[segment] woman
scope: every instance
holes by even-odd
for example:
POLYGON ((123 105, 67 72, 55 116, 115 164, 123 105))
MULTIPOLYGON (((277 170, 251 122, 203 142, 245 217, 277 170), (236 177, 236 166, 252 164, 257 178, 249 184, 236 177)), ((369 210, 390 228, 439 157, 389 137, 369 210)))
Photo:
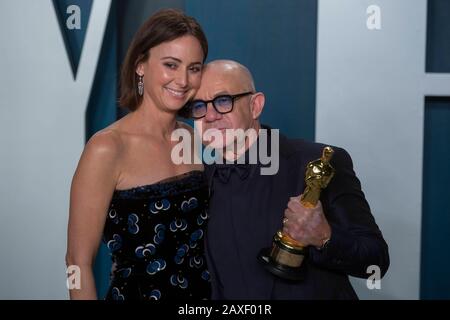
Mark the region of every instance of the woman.
POLYGON ((176 10, 163 10, 152 16, 137 32, 129 49, 122 68, 120 104, 129 108, 132 112, 92 137, 84 149, 72 182, 66 265, 75 265, 81 268, 81 288, 70 290, 71 299, 97 299, 92 267, 103 232, 103 240, 110 250, 114 264, 111 283, 106 299, 204 299, 209 297, 210 290, 209 277, 203 253, 203 235, 206 222, 207 187, 204 179, 201 165, 189 164, 175 165, 171 159, 172 142, 170 137, 173 130, 182 127, 191 128, 176 121, 177 112, 194 96, 200 85, 202 67, 208 52, 207 40, 199 24, 193 19, 176 10))

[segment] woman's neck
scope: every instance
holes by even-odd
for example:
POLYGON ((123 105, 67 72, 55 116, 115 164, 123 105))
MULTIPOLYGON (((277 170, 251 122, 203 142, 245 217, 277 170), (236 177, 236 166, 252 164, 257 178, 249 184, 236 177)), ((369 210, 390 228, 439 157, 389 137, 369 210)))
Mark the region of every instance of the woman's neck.
POLYGON ((132 119, 136 129, 145 134, 151 135, 165 139, 170 139, 172 133, 177 127, 176 114, 169 112, 165 112, 149 104, 142 104, 137 110, 133 112, 132 119))

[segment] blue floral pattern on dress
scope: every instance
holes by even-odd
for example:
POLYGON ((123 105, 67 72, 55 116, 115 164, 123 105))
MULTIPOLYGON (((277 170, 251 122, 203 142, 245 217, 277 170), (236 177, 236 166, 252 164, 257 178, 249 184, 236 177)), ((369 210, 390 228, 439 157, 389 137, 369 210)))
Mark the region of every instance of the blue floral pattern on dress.
POLYGON ((136 234, 139 232, 139 228, 138 223, 139 219, 137 215, 133 213, 128 216, 128 231, 132 234, 136 234))
POLYGON ((161 298, 161 294, 160 290, 156 289, 155 289, 151 291, 149 295, 149 299, 152 300, 160 300, 161 298))
POLYGON ((181 274, 179 274, 175 275, 175 274, 170 277, 170 282, 172 286, 178 287, 182 289, 186 289, 188 286, 188 280, 181 274))
POLYGON ((162 199, 162 200, 155 201, 150 203, 150 212, 153 214, 157 214, 162 211, 166 211, 170 209, 170 201, 166 199, 162 199))
POLYGON ((186 229, 188 225, 186 219, 175 219, 170 223, 169 227, 172 232, 182 231, 186 230, 186 229))
POLYGON ((182 264, 184 261, 184 259, 189 249, 189 246, 185 244, 184 244, 179 248, 178 249, 174 258, 175 263, 178 264, 182 264))
POLYGON ((112 252, 116 251, 120 249, 122 245, 122 239, 119 234, 115 234, 111 237, 113 238, 107 242, 107 246, 110 251, 112 252))
POLYGON ((165 225, 161 224, 157 224, 159 225, 155 226, 155 234, 153 239, 155 244, 158 245, 162 243, 164 241, 166 228, 165 225))
POLYGON ((111 281, 106 300, 159 300, 172 299, 201 300, 210 298, 210 278, 204 254, 204 233, 207 227, 208 215, 207 211, 209 194, 205 175, 200 171, 194 171, 156 183, 125 190, 115 190, 108 210, 103 235, 103 239, 110 251, 114 265, 111 275, 111 281))
POLYGON ((120 291, 117 287, 113 287, 112 290, 112 300, 117 300, 121 301, 125 300, 124 296, 120 293, 120 291))
POLYGON ((143 246, 140 246, 136 247, 135 252, 136 256, 139 258, 144 258, 155 254, 156 250, 156 246, 151 243, 150 243, 143 246))
POLYGON ((200 238, 201 240, 203 236, 203 230, 201 229, 196 229, 190 236, 190 245, 188 245, 192 248, 195 248, 199 242, 200 238))
POLYGON ((190 198, 190 199, 186 201, 186 200, 182 202, 181 206, 181 210, 184 212, 188 212, 193 210, 194 209, 198 206, 198 202, 197 198, 193 197, 190 198))

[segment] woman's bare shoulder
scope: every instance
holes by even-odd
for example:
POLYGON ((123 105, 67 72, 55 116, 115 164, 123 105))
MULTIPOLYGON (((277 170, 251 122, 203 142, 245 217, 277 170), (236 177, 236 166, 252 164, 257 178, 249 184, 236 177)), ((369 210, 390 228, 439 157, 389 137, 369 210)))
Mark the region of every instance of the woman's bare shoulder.
POLYGON ((101 158, 106 157, 116 157, 120 155, 123 148, 123 143, 120 131, 113 127, 108 127, 93 135, 89 140, 86 145, 84 153, 92 156, 101 158))

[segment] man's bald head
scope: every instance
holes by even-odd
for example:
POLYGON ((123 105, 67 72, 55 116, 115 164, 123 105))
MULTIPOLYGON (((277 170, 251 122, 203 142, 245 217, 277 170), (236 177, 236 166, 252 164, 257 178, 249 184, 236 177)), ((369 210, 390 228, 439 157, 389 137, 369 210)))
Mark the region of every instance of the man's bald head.
POLYGON ((247 91, 255 92, 255 87, 253 78, 251 73, 248 68, 241 64, 235 61, 231 60, 215 60, 208 63, 204 68, 203 73, 204 77, 206 74, 207 79, 210 73, 215 75, 219 74, 224 77, 226 77, 230 80, 235 81, 239 86, 247 91))
MULTIPOLYGON (((253 129, 258 132, 260 125, 258 119, 264 105, 264 94, 261 92, 256 92, 253 78, 249 70, 244 66, 236 61, 228 60, 216 60, 207 64, 203 69, 201 85, 193 100, 207 102, 206 107, 202 111, 206 114, 195 122, 202 122, 201 130, 205 131, 210 129, 223 132, 229 129, 235 130, 240 129, 244 130, 253 129), (227 104, 225 111, 220 111, 221 104, 227 104), (217 105, 212 104, 214 100, 217 105)), ((212 143, 212 147, 226 146, 234 142, 234 140, 226 140, 225 134, 223 138, 212 143)))

